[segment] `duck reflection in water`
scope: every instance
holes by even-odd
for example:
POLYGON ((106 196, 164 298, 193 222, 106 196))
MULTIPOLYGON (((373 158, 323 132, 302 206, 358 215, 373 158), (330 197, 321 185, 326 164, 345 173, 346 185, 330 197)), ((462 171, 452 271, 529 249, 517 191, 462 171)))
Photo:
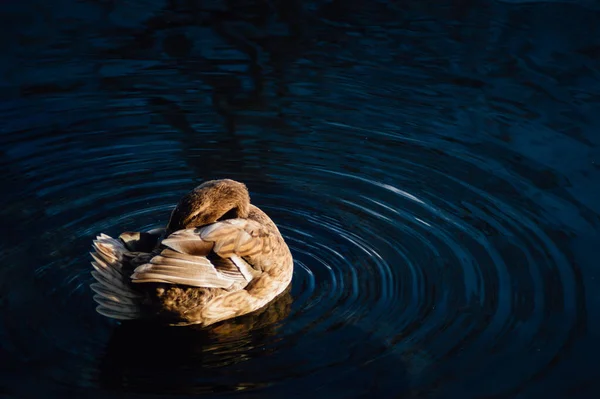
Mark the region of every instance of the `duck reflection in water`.
POLYGON ((109 342, 100 366, 100 385, 104 388, 112 390, 163 393, 184 393, 188 394, 221 391, 237 391, 261 386, 262 382, 242 382, 244 363, 254 358, 267 355, 266 347, 275 342, 283 320, 289 315, 292 303, 291 284, 287 289, 268 305, 252 313, 205 327, 194 325, 182 327, 173 327, 149 321, 127 321, 117 326, 109 342))

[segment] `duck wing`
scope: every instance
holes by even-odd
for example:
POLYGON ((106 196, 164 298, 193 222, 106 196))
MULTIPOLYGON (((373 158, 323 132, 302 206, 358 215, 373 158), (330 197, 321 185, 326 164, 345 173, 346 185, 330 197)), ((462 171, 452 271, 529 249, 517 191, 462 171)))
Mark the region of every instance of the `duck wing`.
POLYGON ((96 282, 89 286, 96 294, 93 298, 98 304, 96 309, 98 313, 108 317, 123 320, 137 319, 141 317, 139 304, 143 295, 134 290, 129 281, 129 273, 124 269, 124 265, 127 261, 128 252, 123 242, 101 233, 93 243, 94 252, 90 253, 93 259, 92 264, 94 269, 91 273, 96 282))
POLYGON ((255 269, 244 259, 263 252, 270 247, 270 233, 258 222, 246 219, 230 219, 195 229, 185 229, 174 232, 160 243, 165 247, 160 254, 154 257, 147 263, 136 268, 131 278, 133 283, 144 283, 148 282, 178 284, 203 288, 220 288, 228 290, 238 290, 244 288, 255 278, 261 275, 261 271, 255 269))

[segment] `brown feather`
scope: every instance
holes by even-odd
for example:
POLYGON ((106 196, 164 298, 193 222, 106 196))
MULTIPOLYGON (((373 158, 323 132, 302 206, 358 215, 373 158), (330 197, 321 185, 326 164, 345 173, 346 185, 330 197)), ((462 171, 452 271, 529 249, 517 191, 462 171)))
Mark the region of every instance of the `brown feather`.
POLYGON ((277 227, 265 213, 250 203, 248 191, 242 183, 226 179, 206 182, 184 196, 173 211, 166 229, 147 232, 125 232, 116 240, 102 234, 94 242, 93 275, 97 282, 91 285, 99 313, 112 318, 124 320, 149 316, 157 317, 169 323, 181 325, 198 323, 204 326, 254 311, 264 306, 288 287, 292 277, 293 263, 291 254, 277 227))

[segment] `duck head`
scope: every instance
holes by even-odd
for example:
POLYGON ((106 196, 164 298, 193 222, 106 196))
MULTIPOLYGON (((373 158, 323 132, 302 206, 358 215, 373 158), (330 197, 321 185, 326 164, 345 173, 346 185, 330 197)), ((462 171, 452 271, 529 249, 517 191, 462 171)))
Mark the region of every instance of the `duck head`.
POLYGON ((205 182, 188 193, 181 199, 172 213, 167 228, 167 234, 177 230, 189 228, 194 228, 213 223, 222 220, 234 218, 244 218, 248 217, 250 206, 250 199, 248 191, 244 184, 230 179, 222 179, 220 180, 213 180, 205 182))

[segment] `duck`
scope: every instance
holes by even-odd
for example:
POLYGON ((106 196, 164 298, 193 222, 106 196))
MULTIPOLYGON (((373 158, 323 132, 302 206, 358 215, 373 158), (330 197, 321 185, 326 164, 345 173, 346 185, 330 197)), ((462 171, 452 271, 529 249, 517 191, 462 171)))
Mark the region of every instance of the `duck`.
POLYGON ((245 184, 231 179, 218 179, 204 182, 183 196, 172 211, 166 227, 141 232, 127 231, 114 238, 102 233, 93 240, 91 256, 93 282, 90 286, 98 314, 120 321, 133 320, 149 320, 175 326, 196 325, 203 327, 251 313, 261 309, 282 294, 290 285, 293 273, 293 258, 289 248, 276 225, 266 213, 250 202, 249 192, 245 184))

